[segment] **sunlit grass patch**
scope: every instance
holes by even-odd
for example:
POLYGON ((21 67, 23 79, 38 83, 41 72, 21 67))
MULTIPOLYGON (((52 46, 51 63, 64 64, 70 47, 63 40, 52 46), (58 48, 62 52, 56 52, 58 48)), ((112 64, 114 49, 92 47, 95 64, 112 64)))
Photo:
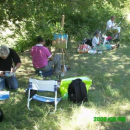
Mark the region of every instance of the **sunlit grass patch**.
MULTIPOLYGON (((119 50, 107 51, 101 55, 95 54, 96 55, 82 54, 68 53, 69 57, 71 60, 71 70, 66 73, 64 78, 74 77, 81 76, 87 76, 93 80, 93 84, 88 93, 89 102, 81 105, 74 104, 67 100, 63 100, 58 104, 58 108, 55 114, 49 114, 50 111, 54 110, 54 106, 51 104, 43 103, 35 101, 31 101, 30 107, 34 110, 30 112, 27 108, 27 97, 25 94, 25 90, 29 84, 28 82, 30 77, 32 78, 43 79, 36 75, 34 70, 29 52, 23 53, 21 56, 22 61, 22 65, 16 74, 19 84, 19 89, 15 92, 11 92, 10 99, 5 101, 0 102, 0 106, 1 106, 5 114, 4 121, 0 125, 0 130, 32 130, 93 130, 129 130, 130 124, 129 126, 130 118, 130 107, 129 103, 130 99, 130 88, 129 90, 130 82, 129 83, 130 75, 130 70, 129 63, 130 59, 129 47, 122 46, 119 50), (122 123, 123 122, 100 122, 94 121, 94 117, 122 117, 122 116, 126 117, 126 122, 122 123)), ((56 77, 52 75, 51 79, 56 79, 56 77)), ((57 96, 60 96, 59 92, 57 96)))

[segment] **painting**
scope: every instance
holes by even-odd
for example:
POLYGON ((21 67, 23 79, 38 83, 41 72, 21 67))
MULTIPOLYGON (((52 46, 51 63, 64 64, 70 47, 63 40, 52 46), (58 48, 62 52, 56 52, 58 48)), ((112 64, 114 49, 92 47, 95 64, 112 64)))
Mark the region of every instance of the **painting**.
POLYGON ((54 34, 54 37, 52 42, 52 46, 58 48, 65 48, 63 49, 67 48, 68 36, 67 34, 54 34))

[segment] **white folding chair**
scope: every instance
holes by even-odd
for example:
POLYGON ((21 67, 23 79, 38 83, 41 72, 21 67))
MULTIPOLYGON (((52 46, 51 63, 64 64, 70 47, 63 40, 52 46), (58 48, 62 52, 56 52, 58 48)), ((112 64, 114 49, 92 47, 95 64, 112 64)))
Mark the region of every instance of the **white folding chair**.
POLYGON ((29 85, 30 83, 28 93, 27 106, 29 110, 31 110, 30 107, 30 101, 33 99, 38 101, 50 103, 54 103, 55 107, 54 113, 57 109, 57 105, 58 103, 61 99, 62 98, 57 98, 57 81, 51 80, 39 80, 30 78, 29 81, 29 85), (55 97, 53 97, 41 96, 36 94, 31 97, 30 96, 30 92, 31 90, 44 91, 42 92, 46 91, 53 92, 55 93, 55 97))
POLYGON ((0 100, 5 100, 9 98, 10 94, 10 92, 8 91, 0 91, 0 100))

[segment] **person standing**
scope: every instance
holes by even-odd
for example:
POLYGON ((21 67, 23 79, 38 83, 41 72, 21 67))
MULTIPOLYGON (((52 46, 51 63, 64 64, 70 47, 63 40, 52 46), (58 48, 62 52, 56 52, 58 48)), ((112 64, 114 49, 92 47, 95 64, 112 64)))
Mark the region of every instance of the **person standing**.
POLYGON ((9 72, 15 73, 17 69, 21 66, 21 62, 20 58, 16 52, 12 49, 7 47, 8 46, 1 45, 0 48, 0 91, 4 89, 6 87, 4 86, 11 88, 9 89, 16 90, 18 87, 18 83, 17 79, 14 75, 10 77, 7 77, 6 75, 6 71, 11 71, 9 72), (13 65, 14 63, 14 67, 13 65))

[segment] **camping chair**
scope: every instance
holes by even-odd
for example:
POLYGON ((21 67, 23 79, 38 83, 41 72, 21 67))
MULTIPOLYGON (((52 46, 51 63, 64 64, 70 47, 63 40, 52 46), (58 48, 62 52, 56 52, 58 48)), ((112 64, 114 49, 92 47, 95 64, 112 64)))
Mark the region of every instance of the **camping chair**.
POLYGON ((10 94, 10 92, 8 91, 0 91, 0 101, 3 100, 5 100, 9 98, 10 94))
POLYGON ((30 84, 28 93, 27 106, 29 110, 31 110, 30 107, 30 102, 32 99, 43 102, 50 103, 54 103, 55 107, 54 113, 57 109, 57 105, 58 103, 61 99, 62 98, 57 98, 57 81, 51 80, 39 80, 30 78, 29 80, 29 84, 30 84), (55 97, 53 98, 54 97, 41 96, 36 94, 31 97, 30 96, 30 92, 31 90, 35 90, 43 92, 46 91, 53 92, 55 93, 55 97))

